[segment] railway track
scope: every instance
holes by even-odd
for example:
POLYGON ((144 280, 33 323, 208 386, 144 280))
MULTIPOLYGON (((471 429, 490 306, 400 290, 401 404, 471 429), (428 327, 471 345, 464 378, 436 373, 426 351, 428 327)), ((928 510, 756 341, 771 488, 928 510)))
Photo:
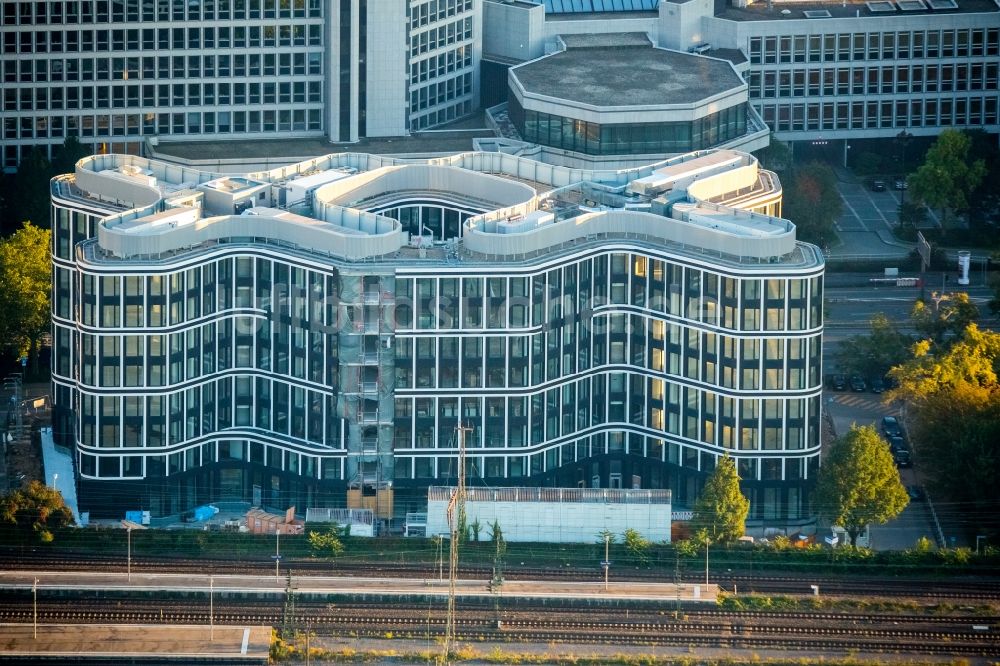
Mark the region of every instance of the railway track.
MULTIPOLYGON (((817 585, 824 596, 871 596, 959 600, 971 602, 1000 602, 1000 579, 992 577, 974 580, 936 580, 932 578, 871 578, 822 575, 800 576, 728 573, 713 573, 711 581, 727 591, 796 595, 812 594, 811 585, 817 585)), ((363 564, 302 559, 283 561, 282 572, 291 571, 295 574, 351 575, 392 578, 437 578, 438 567, 428 564, 363 564)), ((240 561, 216 559, 157 559, 133 558, 131 571, 150 573, 195 573, 204 575, 251 574, 272 575, 274 562, 263 560, 240 561)), ((127 567, 123 556, 53 556, 20 558, 0 553, 0 570, 124 572, 127 567)), ((557 579, 571 581, 595 581, 602 576, 600 569, 551 569, 524 567, 507 567, 505 577, 509 580, 557 579)), ((623 568, 613 571, 614 580, 636 582, 673 582, 673 573, 623 568)), ((459 569, 460 578, 490 580, 493 569, 485 566, 464 566, 459 569)), ((680 574, 677 582, 696 583, 703 579, 701 572, 680 574)))
MULTIPOLYGON (((1000 654, 1000 633, 995 630, 1000 617, 978 618, 948 618, 907 615, 842 615, 826 613, 727 613, 720 611, 696 611, 675 620, 653 611, 631 611, 623 621, 621 611, 612 614, 575 609, 564 611, 546 609, 493 611, 483 607, 462 607, 457 622, 457 634, 462 640, 479 641, 593 643, 597 644, 769 648, 815 650, 860 650, 993 656, 1000 654)), ((436 637, 444 633, 444 609, 412 605, 402 608, 371 604, 346 605, 304 604, 296 608, 295 625, 308 626, 318 634, 410 638, 436 637)), ((193 610, 189 601, 108 600, 108 604, 77 602, 70 608, 51 603, 39 604, 40 622, 208 624, 208 608, 193 610)), ((261 624, 279 626, 285 621, 280 603, 271 606, 217 603, 213 617, 216 624, 261 624)), ((19 600, 0 610, 0 622, 31 622, 31 603, 19 600)))

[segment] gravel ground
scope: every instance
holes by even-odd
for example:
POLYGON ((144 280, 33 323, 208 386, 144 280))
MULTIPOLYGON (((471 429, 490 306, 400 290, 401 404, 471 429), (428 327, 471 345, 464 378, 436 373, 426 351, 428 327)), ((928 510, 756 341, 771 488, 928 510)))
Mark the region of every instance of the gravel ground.
MULTIPOLYGON (((949 664, 960 663, 964 666, 985 666, 998 663, 994 660, 964 657, 960 659, 898 654, 831 653, 822 655, 804 651, 792 651, 720 649, 694 647, 684 648, 551 643, 547 644, 477 643, 460 643, 460 650, 470 649, 470 659, 453 662, 461 665, 497 664, 504 663, 497 659, 475 659, 476 655, 488 656, 492 653, 530 655, 533 659, 549 656, 565 659, 605 658, 609 660, 627 655, 637 659, 636 663, 669 664, 673 658, 678 663, 712 664, 716 662, 758 664, 796 664, 802 659, 820 660, 834 664, 844 663, 857 664, 887 663, 902 664, 949 664), (638 661, 642 657, 650 658, 648 662, 638 661)), ((352 650, 369 653, 371 657, 357 659, 367 664, 392 664, 396 666, 426 664, 428 655, 436 655, 442 649, 437 641, 337 638, 319 637, 312 640, 311 645, 337 651, 352 650)), ((532 666, 544 666, 561 662, 532 662, 532 666)))

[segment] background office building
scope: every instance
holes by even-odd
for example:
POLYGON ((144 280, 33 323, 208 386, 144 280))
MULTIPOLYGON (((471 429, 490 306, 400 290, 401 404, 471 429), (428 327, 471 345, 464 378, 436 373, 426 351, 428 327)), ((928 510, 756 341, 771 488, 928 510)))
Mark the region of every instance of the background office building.
POLYGON ((78 1, 2 2, 3 88, 4 168, 14 168, 25 150, 36 145, 52 148, 72 134, 101 152, 140 154, 143 140, 255 138, 326 137, 335 142, 351 142, 365 136, 396 136, 465 116, 478 107, 477 79, 481 0, 91 0, 78 1))
POLYGON ((129 506, 169 514, 206 501, 239 500, 278 507, 335 505, 392 490, 397 513, 424 506, 428 486, 453 483, 463 426, 470 485, 671 489, 674 505, 689 507, 722 453, 736 458, 757 521, 792 525, 809 517, 808 491, 817 469, 820 443, 823 256, 814 246, 796 243, 794 224, 780 218, 781 184, 747 152, 701 151, 627 170, 569 168, 496 152, 471 152, 425 161, 355 153, 334 154, 270 171, 226 176, 130 156, 93 156, 52 183, 55 289, 53 303, 55 432, 76 452, 81 507, 99 516, 129 506))
MULTIPOLYGON (((144 142, 311 137, 351 143, 366 137, 400 136, 449 123, 524 96, 516 81, 516 67, 562 50, 576 38, 609 33, 640 35, 659 49, 693 53, 711 68, 713 59, 729 61, 745 82, 752 127, 756 116, 787 141, 847 141, 858 138, 892 138, 904 129, 915 135, 933 135, 946 127, 978 127, 997 133, 1000 9, 993 0, 857 0, 828 2, 673 0, 298 0, 47 0, 2 3, 3 168, 14 169, 25 150, 38 144, 50 150, 72 133, 97 152, 141 154, 144 142)), ((667 57, 656 54, 633 61, 637 72, 667 57)), ((643 128, 635 141, 653 143, 643 128)), ((679 61, 678 75, 692 68, 689 62, 679 61)), ((686 104, 667 94, 664 104, 686 104)), ((587 124, 595 120, 564 115, 587 124)))

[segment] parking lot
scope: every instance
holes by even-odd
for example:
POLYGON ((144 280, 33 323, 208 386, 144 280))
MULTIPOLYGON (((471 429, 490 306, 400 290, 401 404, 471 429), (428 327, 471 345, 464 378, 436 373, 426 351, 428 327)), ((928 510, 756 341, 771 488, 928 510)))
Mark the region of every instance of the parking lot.
MULTIPOLYGON (((892 230, 898 223, 898 208, 905 193, 894 189, 892 177, 883 178, 887 189, 880 192, 872 191, 869 180, 861 179, 839 169, 837 187, 843 202, 843 211, 835 223, 841 243, 835 250, 836 254, 855 255, 877 255, 881 256, 895 254, 903 256, 909 253, 912 245, 900 242, 892 234, 892 230)), ((933 211, 929 212, 925 227, 932 228, 938 223, 933 211)))
MULTIPOLYGON (((845 391, 826 390, 825 395, 825 408, 831 419, 837 436, 845 434, 853 424, 862 425, 873 425, 881 432, 881 420, 884 415, 898 415, 897 410, 882 404, 882 394, 874 394, 869 391, 861 392, 851 391, 849 385, 845 391)), ((871 546, 879 550, 904 549, 912 547, 920 537, 926 537, 934 541, 936 529, 933 524, 927 499, 913 499, 900 516, 885 525, 871 527, 871 546)), ((914 460, 912 466, 900 468, 900 475, 903 485, 922 494, 924 490, 919 468, 919 460, 914 460)))

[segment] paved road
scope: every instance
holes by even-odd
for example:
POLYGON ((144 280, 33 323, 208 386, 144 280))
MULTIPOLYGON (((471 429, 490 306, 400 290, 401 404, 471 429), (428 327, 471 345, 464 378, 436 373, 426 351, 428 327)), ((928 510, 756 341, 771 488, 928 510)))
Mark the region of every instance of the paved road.
MULTIPOLYGON (((830 274, 827 279, 824 342, 824 370, 827 375, 836 371, 833 361, 839 342, 848 337, 868 333, 868 320, 880 311, 907 330, 909 312, 920 293, 920 289, 866 284, 867 276, 863 274, 830 274)), ((897 413, 898 408, 883 404, 881 396, 869 393, 826 391, 824 408, 830 416, 838 436, 844 433, 854 424, 879 426, 882 416, 897 413)), ((932 521, 927 500, 917 500, 912 502, 898 518, 886 525, 872 528, 872 546, 878 549, 899 549, 912 547, 919 537, 925 536, 933 540, 936 529, 932 521)), ((987 315, 985 304, 992 296, 992 290, 980 284, 962 288, 980 308, 987 315)), ((901 469, 901 480, 905 486, 923 485, 920 461, 917 457, 912 468, 901 469)), ((952 529, 947 516, 939 516, 945 521, 942 525, 946 541, 955 534, 959 545, 975 545, 964 542, 958 530, 952 529)), ((980 320, 980 326, 995 328, 998 323, 995 319, 980 320)), ((930 274, 928 282, 936 281, 942 274, 930 274)), ((952 281, 945 285, 950 290, 959 288, 952 281)), ((934 287, 929 283, 927 291, 934 287)))

